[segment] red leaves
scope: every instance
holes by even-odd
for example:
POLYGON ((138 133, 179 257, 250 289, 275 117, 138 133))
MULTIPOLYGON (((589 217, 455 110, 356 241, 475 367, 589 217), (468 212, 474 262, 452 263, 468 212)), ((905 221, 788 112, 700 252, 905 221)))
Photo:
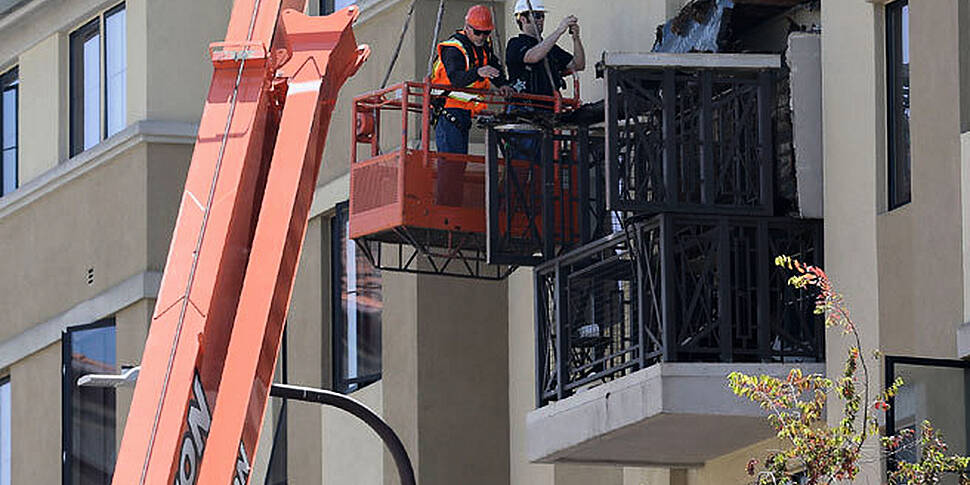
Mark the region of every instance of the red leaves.
POLYGON ((757 459, 753 459, 749 460, 746 466, 746 471, 749 476, 754 476, 756 472, 756 467, 759 462, 757 459))

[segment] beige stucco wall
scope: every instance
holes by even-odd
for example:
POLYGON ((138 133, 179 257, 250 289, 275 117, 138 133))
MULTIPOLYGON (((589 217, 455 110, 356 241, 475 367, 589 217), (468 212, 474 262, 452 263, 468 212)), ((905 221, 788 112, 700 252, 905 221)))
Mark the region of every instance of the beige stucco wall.
POLYGON ((746 464, 752 459, 757 459, 762 463, 769 450, 776 449, 783 449, 786 445, 778 440, 773 438, 741 449, 705 463, 703 467, 687 470, 686 474, 690 485, 744 484, 755 481, 746 474, 746 464))
MULTIPOLYGON (((128 367, 136 366, 140 364, 155 303, 155 299, 144 299, 119 311, 115 314, 116 336, 116 356, 117 368, 119 372, 128 367)), ((121 386, 116 389, 115 397, 116 401, 116 443, 120 446, 134 390, 134 386, 121 386)))
POLYGON ((955 328, 963 322, 962 269, 954 262, 962 260, 962 234, 960 146, 959 131, 960 121, 959 94, 958 31, 957 1, 918 2, 911 5, 911 71, 912 203, 878 216, 877 237, 879 242, 880 348, 889 353, 952 358, 956 356, 955 328))
MULTIPOLYGON (((286 328, 287 374, 286 379, 288 383, 325 388, 329 386, 329 338, 323 331, 329 327, 323 323, 330 321, 329 313, 324 313, 323 306, 329 293, 320 287, 329 280, 329 258, 322 252, 330 248, 326 230, 329 226, 321 216, 309 221, 293 290, 286 328)), ((287 412, 287 463, 288 476, 293 483, 323 483, 324 464, 320 458, 323 454, 321 435, 323 424, 321 405, 289 402, 287 412)))
POLYGON ((554 465, 530 464, 527 458, 527 439, 526 416, 536 405, 535 345, 534 304, 534 273, 531 268, 521 268, 508 277, 508 299, 509 303, 508 316, 509 392, 510 438, 510 483, 515 485, 538 484, 552 484, 554 476, 554 465))
MULTIPOLYGON (((321 485, 338 485, 349 483, 364 485, 380 485, 385 482, 385 468, 390 476, 397 476, 393 466, 389 467, 383 462, 384 448, 382 441, 365 423, 345 412, 330 408, 322 408, 323 422, 323 450, 322 461, 317 457, 317 462, 323 465, 323 479, 321 485)), ((360 401, 379 414, 382 412, 383 402, 388 396, 384 395, 381 382, 377 382, 351 394, 351 397, 360 401)), ((294 483, 298 483, 296 477, 290 475, 290 480, 294 483)))
POLYGON ((61 2, 54 0, 33 0, 18 12, 15 12, 0 19, 0 65, 6 65, 33 46, 43 41, 56 32, 65 34, 82 25, 99 12, 103 11, 121 2, 117 0, 82 0, 67 2, 61 2))
MULTIPOLYGON (((956 358, 955 328, 964 320, 964 297, 963 258, 960 147, 960 121, 959 92, 958 1, 911 2, 912 203, 886 213, 886 148, 884 7, 866 2, 823 2, 823 84, 825 159, 825 227, 826 265, 830 275, 846 297, 866 347, 894 354, 956 358)), ((844 354, 844 340, 830 337, 828 347, 829 373, 838 371, 844 354)), ((871 481, 881 478, 880 463, 866 463, 865 474, 871 481)), ((882 366, 873 365, 873 382, 881 382, 882 366)))
MULTIPOLYGON (((883 185, 885 171, 879 167, 884 161, 882 108, 884 91, 880 84, 884 65, 874 53, 881 50, 882 38, 877 27, 882 21, 881 8, 862 1, 824 2, 822 6, 822 60, 823 70, 824 204, 825 262, 829 274, 851 304, 853 317, 862 334, 863 344, 869 348, 877 348, 880 343, 878 272, 876 216, 879 203, 885 200, 883 185)), ((828 337, 826 354, 828 375, 838 374, 845 354, 844 340, 828 337)), ((881 463, 865 465, 865 473, 874 478, 880 476, 881 463)), ((829 409, 829 419, 837 419, 837 406, 829 409)))
MULTIPOLYGON (((962 161, 960 166, 962 170, 961 179, 961 192, 962 196, 961 203, 963 218, 962 222, 963 236, 963 293, 964 297, 963 312, 963 322, 970 322, 970 256, 970 210, 970 132, 966 132, 961 135, 961 145, 962 161)), ((959 357, 963 358, 967 353, 967 345, 959 351, 959 357)))
MULTIPOLYGON (((862 1, 854 2, 825 2, 822 7, 822 22, 825 27, 822 38, 825 220, 825 261, 829 274, 852 305, 852 312, 864 338, 864 344, 871 348, 878 346, 880 336, 877 283, 876 219, 878 193, 881 189, 877 176, 882 141, 881 88, 876 87, 883 65, 873 53, 880 42, 876 35, 877 7, 862 1)), ((830 375, 840 371, 843 352, 840 339, 828 338, 827 342, 828 370, 830 375)))
MULTIPOLYGON (((505 282, 483 282, 434 276, 402 274, 384 272, 384 306, 382 326, 383 356, 383 415, 400 436, 414 463, 419 482, 431 485, 456 483, 479 484, 506 483, 509 475, 509 455, 507 289, 505 282)), ((385 452, 383 484, 398 483, 393 463, 385 452)))
POLYGON ((133 105, 129 108, 129 120, 146 118, 156 120, 196 122, 201 115, 212 71, 208 50, 210 43, 224 40, 231 1, 221 0, 201 2, 190 0, 170 0, 164 2, 137 0, 129 5, 140 14, 129 17, 129 35, 139 32, 146 37, 144 42, 132 42, 133 46, 144 47, 143 51, 129 50, 128 56, 131 72, 129 85, 137 89, 128 96, 133 105), (145 89, 144 105, 136 94, 140 89, 145 89), (134 74, 143 73, 145 77, 144 81, 134 74))
POLYGON ((959 9, 959 50, 960 78, 961 90, 960 95, 961 117, 961 124, 960 128, 962 132, 966 132, 970 131, 970 5, 966 2, 961 2, 958 7, 959 9))
MULTIPOLYGON (((351 122, 352 98, 359 94, 378 89, 388 67, 400 34, 400 30, 407 12, 408 2, 404 1, 386 2, 390 6, 376 14, 368 12, 366 6, 362 12, 362 18, 354 27, 356 37, 359 44, 369 44, 372 49, 371 57, 344 86, 334 108, 318 181, 321 185, 338 178, 349 171, 349 150, 351 122)), ((416 73, 414 36, 418 19, 414 18, 401 48, 401 52, 389 82, 391 84, 414 78, 416 73)), ((384 136, 393 142, 397 139, 392 134, 401 131, 392 129, 387 123, 388 130, 384 136)), ((427 48, 422 48, 421 52, 427 52, 427 48)))
POLYGON ((59 343, 47 347, 12 366, 10 370, 11 399, 11 483, 41 483, 54 484, 61 482, 61 428, 50 423, 60 423, 61 409, 61 347, 59 343))
POLYGON ((20 95, 19 158, 19 180, 22 185, 54 166, 61 160, 66 158, 68 138, 67 128, 68 124, 67 117, 60 114, 67 113, 68 100, 66 79, 68 61, 66 36, 55 33, 19 56, 20 95), (35 136, 41 132, 46 136, 35 136))
POLYGON ((0 339, 6 339, 111 287, 126 278, 142 271, 146 266, 147 244, 145 238, 148 223, 146 205, 146 146, 136 146, 23 208, 0 219, 0 260, 6 278, 0 278, 0 307, 7 309, 7 323, 0 328, 0 339), (89 267, 95 271, 94 284, 88 285, 86 277, 89 267))

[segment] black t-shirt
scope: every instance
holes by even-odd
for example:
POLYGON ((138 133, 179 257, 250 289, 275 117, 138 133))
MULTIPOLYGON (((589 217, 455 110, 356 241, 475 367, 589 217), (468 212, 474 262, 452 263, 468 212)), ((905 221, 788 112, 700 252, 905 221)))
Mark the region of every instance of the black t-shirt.
MULTIPOLYGON (((526 52, 539 43, 538 39, 525 34, 521 34, 509 40, 506 51, 506 63, 508 70, 510 86, 518 92, 551 96, 554 92, 542 61, 532 64, 524 63, 524 57, 526 52)), ((555 44, 546 56, 549 61, 549 66, 558 89, 565 88, 564 76, 569 63, 573 60, 573 56, 555 44)))

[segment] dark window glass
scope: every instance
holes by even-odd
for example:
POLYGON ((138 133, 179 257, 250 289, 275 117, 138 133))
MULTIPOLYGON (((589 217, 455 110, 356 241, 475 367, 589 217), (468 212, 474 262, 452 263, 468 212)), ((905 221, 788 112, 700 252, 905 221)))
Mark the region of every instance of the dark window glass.
POLYGON ((71 106, 71 156, 75 155, 97 144, 100 140, 100 92, 100 30, 99 19, 95 19, 73 33, 70 38, 71 106))
POLYGON ((0 76, 0 162, 2 162, 2 169, 0 169, 0 196, 6 195, 18 187, 18 71, 14 69, 0 76))
POLYGON ((126 32, 126 17, 124 4, 110 11, 105 16, 105 45, 106 123, 107 137, 115 134, 126 126, 126 44, 125 40, 126 32))
MULTIPOLYGON (((948 446, 948 454, 963 455, 967 453, 970 434, 970 362, 964 361, 886 356, 886 384, 900 377, 905 382, 892 401, 887 416, 887 435, 897 434, 904 429, 920 430, 920 424, 927 419, 941 435, 948 446)), ((890 456, 889 464, 892 469, 897 461, 915 462, 919 459, 918 435, 903 443, 898 452, 890 456)), ((958 484, 957 476, 948 476, 941 483, 958 484)))
POLYGON ((113 319, 107 319, 96 323, 67 329, 63 337, 63 376, 64 382, 63 397, 63 484, 68 485, 101 485, 110 483, 116 456, 115 392, 114 388, 86 387, 77 387, 77 379, 88 374, 116 374, 115 328, 113 319))
POLYGON ((381 274, 357 248, 354 241, 348 239, 348 205, 344 203, 338 206, 337 214, 332 220, 332 266, 334 367, 335 371, 334 386, 338 392, 351 392, 379 379, 381 374, 381 339, 382 287, 381 274))
POLYGON ((320 0, 320 10, 321 14, 329 14, 342 9, 348 6, 356 4, 358 0, 320 0))
POLYGON ((888 160, 889 210, 911 202, 911 189, 910 96, 910 54, 909 11, 908 0, 897 0, 887 6, 888 99, 889 116, 888 137, 889 141, 888 160))
POLYGON ((11 485, 11 387, 9 378, 0 379, 0 485, 11 485))

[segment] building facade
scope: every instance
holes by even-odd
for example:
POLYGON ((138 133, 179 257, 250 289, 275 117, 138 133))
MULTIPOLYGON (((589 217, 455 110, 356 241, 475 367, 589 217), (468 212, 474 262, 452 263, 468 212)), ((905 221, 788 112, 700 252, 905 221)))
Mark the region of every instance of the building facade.
MULTIPOLYGON (((845 294, 867 346, 893 357, 878 366, 877 384, 890 372, 914 383, 901 397, 892 426, 902 429, 930 416, 941 425, 956 450, 966 451, 966 382, 961 360, 970 354, 970 141, 970 0, 792 0, 699 1, 671 0, 549 1, 549 31, 565 13, 579 16, 589 67, 578 76, 583 101, 627 102, 625 114, 591 126, 595 136, 621 133, 598 159, 614 177, 603 193, 611 208, 643 202, 636 225, 601 212, 605 226, 595 236, 535 268, 522 267, 495 281, 379 270, 347 236, 353 96, 381 86, 411 3, 403 0, 363 0, 355 35, 374 50, 369 62, 344 86, 331 122, 277 371, 277 381, 342 391, 369 405, 397 430, 414 461, 419 483, 541 485, 707 485, 750 482, 743 465, 775 443, 757 408, 730 395, 723 379, 732 370, 782 374, 794 366, 840 372, 844 343, 802 312, 807 300, 781 290, 785 279, 768 272, 774 252, 793 251, 824 267, 845 294), (649 175, 650 152, 678 158, 696 148, 699 163, 756 171, 725 183, 746 202, 718 208, 718 188, 706 189, 699 169, 669 165, 698 187, 669 190, 674 206, 653 206, 664 192, 629 190, 649 175), (672 52, 653 59, 659 25, 668 42, 689 38, 718 23, 716 52, 692 66, 672 52), (541 281, 580 281, 579 274, 607 275, 584 265, 622 254, 639 254, 640 270, 572 288, 571 301, 541 281), (679 105, 636 110, 630 81, 664 103, 663 76, 684 96, 679 105), (697 123, 696 147, 656 135, 679 119, 697 123), (628 148, 635 140, 647 140, 656 152, 628 148)), ((107 484, 133 390, 77 387, 76 378, 89 373, 118 373, 140 363, 211 71, 206 47, 224 36, 231 1, 0 0, 0 309, 0 483, 107 484)), ((269 406, 251 483, 398 484, 392 460, 367 427, 339 411, 273 398, 269 406)), ((390 80, 423 79, 427 70, 439 1, 418 0, 390 80)), ((494 1, 497 40, 518 34, 511 1, 494 1)), ((446 1, 440 37, 461 26, 469 0, 446 1)), ((351 3, 343 0, 311 0, 306 10, 315 16, 351 3)), ((872 459, 862 473, 880 483, 886 463, 872 459)), ((485 153, 485 137, 473 131, 472 153, 485 153)))

